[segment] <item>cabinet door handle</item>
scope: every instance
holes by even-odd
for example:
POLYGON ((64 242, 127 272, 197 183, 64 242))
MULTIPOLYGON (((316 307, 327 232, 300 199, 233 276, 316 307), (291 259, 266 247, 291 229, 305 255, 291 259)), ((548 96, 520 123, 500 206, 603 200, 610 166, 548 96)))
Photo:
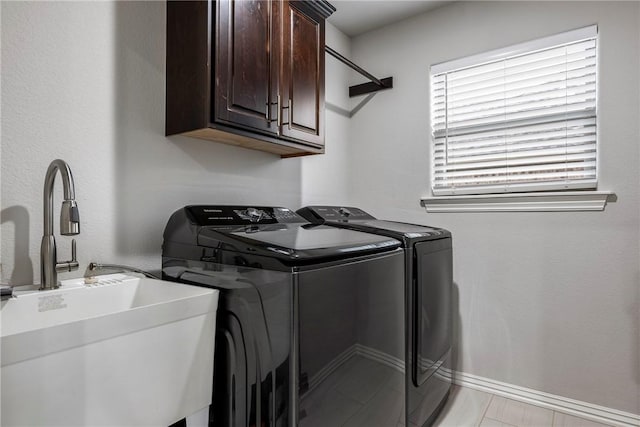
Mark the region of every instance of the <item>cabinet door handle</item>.
POLYGON ((265 116, 266 121, 268 126, 271 126, 271 122, 273 122, 273 120, 271 118, 271 112, 273 103, 269 99, 266 104, 266 108, 267 108, 265 116))
POLYGON ((267 120, 269 123, 276 122, 278 127, 282 126, 281 125, 281 116, 280 99, 280 95, 277 95, 277 97, 276 102, 270 102, 268 103, 268 107, 267 120), (276 119, 272 119, 272 106, 276 106, 277 110, 277 112, 276 119))
POLYGON ((288 120, 288 127, 290 131, 291 129, 292 117, 292 100, 290 97, 288 100, 288 115, 289 113, 288 120))
POLYGON ((280 102, 280 97, 278 94, 278 126, 280 129, 283 125, 287 124, 290 130, 291 128, 291 109, 292 101, 289 97, 288 104, 286 107, 281 107, 280 102), (288 122, 284 123, 282 120, 282 110, 287 108, 288 112, 288 122))

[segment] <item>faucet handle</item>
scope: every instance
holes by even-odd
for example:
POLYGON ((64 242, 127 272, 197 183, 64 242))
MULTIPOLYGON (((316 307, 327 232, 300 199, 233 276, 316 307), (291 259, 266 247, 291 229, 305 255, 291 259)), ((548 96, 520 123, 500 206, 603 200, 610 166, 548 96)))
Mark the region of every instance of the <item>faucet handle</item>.
POLYGON ((66 271, 70 272, 79 269, 79 264, 76 257, 77 255, 76 244, 76 240, 72 238, 72 244, 71 248, 72 256, 72 260, 61 263, 56 263, 56 270, 60 272, 66 271))
POLYGON ((71 249, 72 253, 72 258, 71 262, 76 262, 77 264, 77 257, 76 259, 77 254, 76 241, 75 239, 72 239, 72 245, 71 249))

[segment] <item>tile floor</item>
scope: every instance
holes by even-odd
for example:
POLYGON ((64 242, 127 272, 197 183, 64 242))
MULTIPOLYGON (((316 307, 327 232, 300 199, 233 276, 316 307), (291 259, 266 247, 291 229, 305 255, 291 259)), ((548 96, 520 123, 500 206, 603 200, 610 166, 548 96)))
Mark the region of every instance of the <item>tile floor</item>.
POLYGON ((355 356, 339 367, 314 389, 307 393, 300 402, 301 418, 299 423, 301 427, 325 427, 330 426, 353 427, 376 426, 395 427, 399 424, 403 424, 404 396, 404 386, 402 373, 378 362, 359 356, 355 356))
POLYGON ((454 386, 448 402, 433 427, 568 427, 609 427, 605 425, 548 409, 535 406, 476 390, 458 386, 454 386))
MULTIPOLYGON (((374 361, 360 356, 355 356, 339 367, 305 396, 300 403, 301 414, 300 427, 325 427, 330 426, 353 427, 404 427, 404 396, 403 375, 398 371, 374 361)), ((611 427, 599 423, 509 399, 488 393, 464 387, 454 386, 447 403, 433 427, 611 427)))

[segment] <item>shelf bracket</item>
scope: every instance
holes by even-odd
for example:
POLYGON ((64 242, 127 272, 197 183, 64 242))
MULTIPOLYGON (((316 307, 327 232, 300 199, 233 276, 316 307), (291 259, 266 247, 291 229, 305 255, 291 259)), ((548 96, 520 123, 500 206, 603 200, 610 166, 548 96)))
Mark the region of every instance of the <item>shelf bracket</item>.
POLYGON ((380 90, 389 89, 393 87, 393 78, 389 77, 381 79, 377 78, 348 59, 330 47, 325 45, 325 52, 329 54, 352 69, 371 80, 370 82, 365 83, 352 86, 349 87, 349 96, 352 97, 369 93, 376 92, 380 90))

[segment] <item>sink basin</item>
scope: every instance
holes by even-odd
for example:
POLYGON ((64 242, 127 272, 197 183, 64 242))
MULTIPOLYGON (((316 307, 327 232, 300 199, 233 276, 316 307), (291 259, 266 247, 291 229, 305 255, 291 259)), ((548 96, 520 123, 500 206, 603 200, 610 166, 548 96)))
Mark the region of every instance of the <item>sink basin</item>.
POLYGON ((86 285, 83 278, 65 281, 58 290, 15 293, 16 297, 2 301, 0 314, 1 408, 1 426, 21 425, 38 426, 104 425, 115 426, 152 425, 167 426, 184 417, 200 411, 211 403, 215 322, 218 294, 216 290, 121 274, 100 276, 97 283, 86 285))

